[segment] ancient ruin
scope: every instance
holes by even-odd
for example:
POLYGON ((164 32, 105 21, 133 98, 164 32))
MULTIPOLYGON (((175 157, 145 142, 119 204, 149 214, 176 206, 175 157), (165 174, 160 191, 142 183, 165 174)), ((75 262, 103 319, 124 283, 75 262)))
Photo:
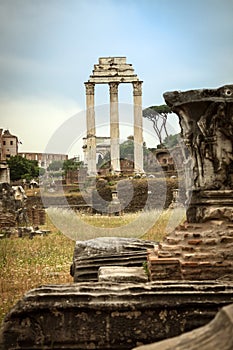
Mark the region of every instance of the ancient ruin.
MULTIPOLYGON (((160 243, 134 240, 121 240, 117 242, 114 237, 76 243, 72 268, 75 283, 68 285, 49 285, 40 287, 28 292, 15 306, 5 318, 0 334, 0 349, 103 349, 162 349, 171 350, 176 348, 208 350, 220 348, 226 350, 232 350, 232 312, 233 294, 233 227, 232 222, 233 206, 232 202, 233 180, 233 85, 213 89, 195 90, 184 92, 171 92, 164 94, 166 103, 179 115, 184 141, 191 151, 191 158, 186 158, 186 165, 193 180, 188 175, 190 204, 187 211, 188 222, 181 225, 160 243), (165 339, 181 335, 179 338, 165 339), (135 281, 131 281, 135 273, 135 281)), ((94 95, 90 99, 89 132, 90 153, 95 147, 94 113, 94 95)), ((93 91, 95 80, 88 83, 93 91)), ((94 161, 89 169, 95 172, 94 161)))
POLYGON ((186 165, 192 175, 186 180, 194 179, 188 183, 191 199, 187 213, 187 219, 189 223, 204 222, 211 219, 223 219, 230 222, 233 218, 233 85, 228 85, 217 89, 210 89, 194 90, 183 92, 174 91, 165 93, 164 96, 166 102, 179 117, 184 142, 189 149, 191 154, 191 159, 188 159, 186 165))
POLYGON ((232 280, 233 276, 233 256, 232 252, 233 236, 233 227, 232 223, 233 213, 233 116, 233 85, 214 89, 194 90, 183 92, 169 92, 164 94, 165 100, 172 110, 179 115, 184 142, 190 150, 191 157, 186 160, 187 173, 193 174, 193 181, 190 181, 191 176, 187 177, 190 202, 187 211, 187 223, 179 227, 161 242, 158 247, 150 252, 148 258, 151 280, 183 279, 188 280, 203 280, 225 278, 232 280))
POLYGON ((233 286, 226 286, 222 284, 210 283, 171 283, 167 282, 155 283, 138 283, 87 282, 68 285, 45 285, 28 292, 21 301, 17 303, 4 320, 3 328, 0 334, 0 350, 21 349, 25 350, 41 349, 61 350, 82 349, 99 349, 103 350, 112 349, 118 350, 123 349, 131 349, 137 346, 154 342, 189 331, 204 325, 213 319, 219 309, 233 302, 233 286))
POLYGON ((233 305, 229 305, 221 309, 217 314, 213 321, 204 326, 182 335, 177 337, 159 342, 149 345, 142 346, 135 348, 138 350, 172 350, 176 349, 183 350, 195 350, 199 349, 206 350, 220 349, 225 350, 231 350, 233 347, 233 305))
POLYGON ((16 233, 18 237, 22 237, 26 235, 32 237, 37 234, 43 234, 45 230, 41 231, 38 229, 38 225, 42 225, 45 224, 46 217, 44 208, 33 205, 28 204, 28 198, 22 186, 12 186, 8 183, 2 182, 4 183, 0 183, 0 238, 8 237, 16 233))
POLYGON ((110 147, 111 151, 111 170, 113 173, 117 173, 121 172, 120 165, 119 138, 120 138, 119 129, 118 91, 119 83, 132 83, 133 87, 134 105, 134 168, 135 172, 143 172, 143 147, 142 110, 142 83, 134 72, 131 64, 126 63, 126 57, 101 57, 98 64, 94 65, 93 73, 85 84, 86 88, 86 116, 87 128, 86 147, 85 152, 89 175, 96 175, 96 137, 95 114, 94 96, 95 84, 109 84, 110 102, 110 135, 111 143, 110 147))
POLYGON ((73 261, 71 268, 71 274, 74 278, 74 282, 81 282, 90 281, 97 282, 98 278, 99 268, 103 266, 142 267, 145 261, 146 263, 147 249, 152 249, 156 242, 131 238, 109 237, 99 237, 99 238, 83 241, 76 241, 76 244, 74 252, 73 261))

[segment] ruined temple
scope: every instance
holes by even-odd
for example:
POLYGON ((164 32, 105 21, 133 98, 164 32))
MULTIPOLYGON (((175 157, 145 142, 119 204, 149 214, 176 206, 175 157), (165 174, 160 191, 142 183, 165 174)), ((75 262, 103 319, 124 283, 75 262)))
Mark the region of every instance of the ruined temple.
POLYGON ((132 64, 128 64, 126 61, 126 57, 100 57, 98 64, 95 64, 92 73, 86 83, 85 81, 86 95, 86 113, 87 131, 85 153, 85 163, 87 163, 88 169, 88 173, 91 175, 96 175, 96 136, 95 113, 95 84, 109 84, 110 104, 110 139, 111 167, 113 173, 120 173, 120 160, 119 141, 120 137, 119 126, 118 91, 119 84, 126 83, 131 83, 133 87, 134 109, 134 168, 135 172, 143 172, 143 137, 142 114, 142 82, 135 73, 132 64))
POLYGON ((214 89, 169 92, 164 94, 165 101, 179 117, 184 141, 191 154, 185 159, 188 199, 187 222, 177 228, 160 243, 148 242, 146 252, 143 246, 143 241, 127 241, 117 245, 113 236, 103 243, 103 239, 92 242, 77 242, 74 255, 73 272, 78 281, 70 285, 49 285, 40 287, 28 292, 15 306, 5 318, 0 334, 0 349, 67 349, 113 349, 170 350, 177 349, 210 350, 214 349, 231 350, 233 345, 232 341, 233 299, 233 227, 232 223, 233 205, 233 171, 233 84, 214 89), (130 270, 121 269, 115 265, 110 274, 111 253, 122 263, 124 259, 130 261, 130 270), (135 266, 135 255, 139 258, 147 254, 147 261, 145 265, 147 278, 142 272, 142 268, 135 266), (136 281, 131 281, 134 272, 136 281), (86 281, 78 282, 79 278, 86 281), (103 268, 102 263, 108 265, 103 268))

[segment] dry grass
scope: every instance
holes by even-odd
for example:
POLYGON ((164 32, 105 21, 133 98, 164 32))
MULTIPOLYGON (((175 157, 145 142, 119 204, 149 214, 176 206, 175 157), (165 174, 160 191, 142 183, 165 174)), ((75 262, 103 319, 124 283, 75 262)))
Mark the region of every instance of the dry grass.
MULTIPOLYGON (((13 237, 0 240, 0 290, 1 294, 0 317, 0 323, 5 315, 22 296, 29 290, 37 287, 43 284, 55 284, 72 283, 72 278, 69 273, 75 242, 63 235, 48 218, 45 227, 53 232, 45 236, 35 236, 31 241, 28 237, 22 238, 13 237)), ((88 239, 93 238, 93 231, 96 237, 103 235, 137 237, 150 240, 159 241, 170 231, 184 219, 184 210, 168 210, 161 213, 156 211, 144 212, 133 214, 127 214, 118 217, 98 216, 93 216, 81 214, 75 216, 69 211, 52 209, 53 219, 57 223, 59 218, 59 224, 65 222, 65 227, 68 226, 70 230, 70 235, 74 239, 88 239), (86 225, 81 233, 79 229, 82 223, 86 225), (78 220, 78 235, 77 232, 77 224, 76 220, 78 220)))
POLYGON ((85 240, 103 236, 130 237, 134 237, 158 241, 162 239, 165 234, 171 231, 184 220, 185 214, 185 210, 181 208, 165 210, 165 211, 154 210, 128 214, 120 216, 94 215, 90 215, 83 213, 76 214, 75 211, 56 208, 49 208, 47 212, 51 219, 58 229, 66 235, 74 240, 85 240))
POLYGON ((185 209, 183 208, 178 208, 174 209, 168 209, 159 214, 158 218, 156 221, 146 233, 139 238, 151 240, 160 241, 164 238, 165 235, 170 233, 171 232, 179 225, 185 221, 186 219, 185 209))
POLYGON ((72 278, 69 274, 70 266, 72 259, 74 247, 74 242, 69 239, 60 233, 53 232, 46 236, 35 236, 32 240, 28 238, 8 238, 0 240, 0 291, 1 295, 0 314, 0 322, 12 306, 29 290, 37 287, 43 284, 62 284, 72 282, 72 278))

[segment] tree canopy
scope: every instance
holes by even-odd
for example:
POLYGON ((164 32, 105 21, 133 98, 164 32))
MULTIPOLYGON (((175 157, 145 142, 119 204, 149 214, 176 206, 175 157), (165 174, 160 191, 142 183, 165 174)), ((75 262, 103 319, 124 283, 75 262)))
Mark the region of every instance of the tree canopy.
POLYGON ((179 143, 180 133, 172 135, 168 135, 163 141, 164 146, 167 148, 171 148, 175 146, 179 143))
POLYGON ((132 158, 133 160, 134 154, 134 137, 130 135, 130 136, 127 137, 127 140, 120 144, 120 158, 124 158, 122 159, 129 158, 129 159, 132 158))
POLYGON ((143 116, 152 122, 153 128, 159 140, 160 144, 164 143, 163 142, 163 138, 169 136, 167 130, 167 118, 169 113, 172 113, 171 109, 166 105, 159 105, 157 106, 152 106, 147 108, 143 110, 143 116))
POLYGON ((50 164, 47 168, 48 171, 58 171, 62 169, 63 165, 63 161, 61 160, 56 160, 51 163, 50 164))
POLYGON ((73 159, 67 159, 69 160, 65 160, 63 163, 62 169, 66 172, 65 173, 70 170, 78 170, 78 169, 83 167, 83 162, 81 161, 77 161, 73 159))
POLYGON ((16 181, 21 179, 25 179, 30 180, 30 179, 35 178, 39 176, 39 171, 38 162, 34 160, 28 160, 25 158, 18 155, 14 156, 11 156, 7 161, 7 163, 10 169, 10 177, 11 181, 16 181))

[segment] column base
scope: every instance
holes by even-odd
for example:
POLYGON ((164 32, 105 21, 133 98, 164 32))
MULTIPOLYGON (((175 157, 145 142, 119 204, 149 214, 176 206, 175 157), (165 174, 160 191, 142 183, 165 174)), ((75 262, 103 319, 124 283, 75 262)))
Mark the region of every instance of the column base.
POLYGON ((192 193, 192 197, 189 206, 187 210, 187 221, 191 223, 196 223, 205 222, 209 220, 214 220, 233 221, 233 190, 194 190, 192 193))

